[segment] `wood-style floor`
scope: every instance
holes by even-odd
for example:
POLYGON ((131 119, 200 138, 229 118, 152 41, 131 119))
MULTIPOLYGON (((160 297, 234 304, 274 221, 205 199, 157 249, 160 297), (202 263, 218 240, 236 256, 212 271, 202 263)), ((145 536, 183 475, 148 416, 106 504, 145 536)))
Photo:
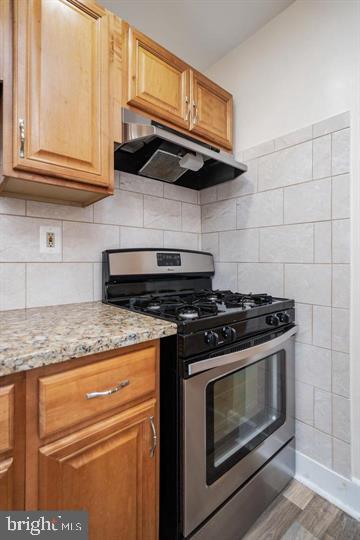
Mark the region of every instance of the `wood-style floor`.
POLYGON ((261 516, 245 536, 243 540, 360 540, 360 523, 294 479, 282 494, 276 498, 272 504, 261 516))

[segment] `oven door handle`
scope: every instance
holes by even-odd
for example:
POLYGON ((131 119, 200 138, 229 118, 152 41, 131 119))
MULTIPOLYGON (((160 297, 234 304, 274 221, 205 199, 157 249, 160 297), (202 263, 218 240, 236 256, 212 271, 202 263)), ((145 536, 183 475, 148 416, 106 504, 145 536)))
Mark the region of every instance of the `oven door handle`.
POLYGON ((267 342, 239 351, 223 355, 192 363, 188 367, 188 371, 189 375, 198 374, 210 369, 219 367, 238 362, 242 360, 249 359, 248 365, 258 360, 258 358, 249 360, 256 355, 265 353, 279 347, 297 332, 297 327, 295 326, 280 336, 267 342))

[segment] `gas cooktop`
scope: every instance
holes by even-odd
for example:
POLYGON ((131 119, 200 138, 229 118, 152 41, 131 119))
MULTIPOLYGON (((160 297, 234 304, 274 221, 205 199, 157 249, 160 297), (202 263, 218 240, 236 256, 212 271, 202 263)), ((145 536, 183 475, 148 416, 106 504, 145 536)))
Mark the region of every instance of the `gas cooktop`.
POLYGON ((123 306, 146 314, 157 315, 175 322, 189 321, 217 316, 226 313, 230 310, 237 310, 241 311, 253 309, 259 306, 271 304, 276 301, 270 295, 264 294, 245 294, 235 293, 229 290, 202 290, 200 291, 193 291, 176 294, 147 295, 126 300, 123 304, 123 306))

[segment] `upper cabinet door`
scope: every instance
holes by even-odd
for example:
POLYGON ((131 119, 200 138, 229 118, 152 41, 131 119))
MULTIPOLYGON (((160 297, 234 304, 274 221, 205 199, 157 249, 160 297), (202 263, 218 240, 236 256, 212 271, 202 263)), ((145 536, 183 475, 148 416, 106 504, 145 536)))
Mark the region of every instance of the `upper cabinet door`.
POLYGON ((187 65, 169 52, 133 28, 128 29, 128 94, 126 98, 127 103, 152 115, 184 128, 189 128, 189 70, 187 65))
POLYGON ((232 95, 199 73, 191 70, 191 87, 192 91, 191 102, 192 110, 190 122, 190 130, 195 133, 220 146, 232 150, 232 95))
POLYGON ((14 47, 14 133, 13 154, 14 168, 37 173, 104 186, 109 186, 112 172, 111 157, 113 150, 109 135, 109 50, 108 19, 104 9, 89 1, 71 0, 15 0, 14 47))

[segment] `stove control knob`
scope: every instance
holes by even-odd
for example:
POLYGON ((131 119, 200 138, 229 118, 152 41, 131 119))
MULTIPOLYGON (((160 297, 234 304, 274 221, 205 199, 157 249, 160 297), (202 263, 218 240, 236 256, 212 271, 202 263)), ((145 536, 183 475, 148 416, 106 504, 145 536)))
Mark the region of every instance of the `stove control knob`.
POLYGON ((209 331, 205 332, 205 341, 208 345, 213 346, 217 346, 219 341, 219 336, 216 332, 212 331, 209 331))
POLYGON ((266 323, 272 326, 278 326, 280 321, 277 315, 271 315, 266 318, 266 323))
POLYGON ((226 339, 235 339, 236 335, 236 331, 234 328, 227 326, 226 326, 222 328, 222 334, 225 340, 226 339))
POLYGON ((288 324, 290 321, 290 315, 287 313, 281 312, 277 314, 277 316, 280 322, 283 323, 288 324))

